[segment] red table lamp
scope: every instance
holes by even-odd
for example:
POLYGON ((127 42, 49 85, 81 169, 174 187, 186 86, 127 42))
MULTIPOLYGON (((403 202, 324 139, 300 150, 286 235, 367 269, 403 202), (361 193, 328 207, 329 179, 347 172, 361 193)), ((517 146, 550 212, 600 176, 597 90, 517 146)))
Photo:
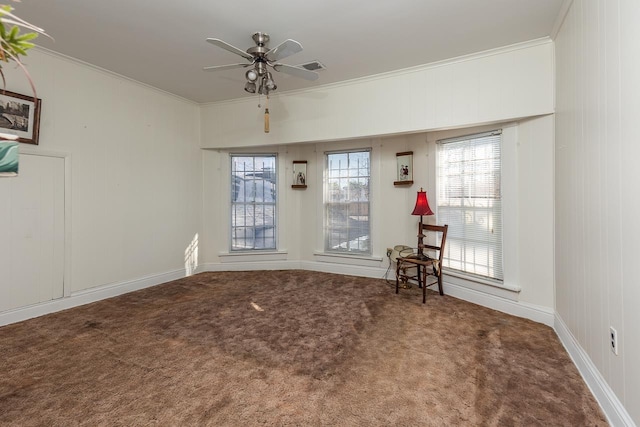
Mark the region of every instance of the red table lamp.
POLYGON ((424 247, 423 239, 425 236, 422 231, 423 221, 423 215, 434 215, 434 212, 430 209, 427 198, 426 192, 421 188, 417 193, 417 198, 415 206, 412 215, 420 215, 420 224, 418 238, 418 249, 417 258, 423 260, 429 258, 423 253, 424 247))

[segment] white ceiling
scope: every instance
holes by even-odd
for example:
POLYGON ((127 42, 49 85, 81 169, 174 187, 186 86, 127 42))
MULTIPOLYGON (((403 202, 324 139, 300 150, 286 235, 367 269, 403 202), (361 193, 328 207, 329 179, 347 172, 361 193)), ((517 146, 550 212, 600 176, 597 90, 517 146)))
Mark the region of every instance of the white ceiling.
POLYGON ((565 0, 346 0, 322 0, 318 1, 284 0, 257 1, 249 0, 23 0, 13 4, 17 15, 43 28, 54 38, 55 43, 41 36, 37 41, 40 46, 81 60, 191 100, 202 103, 251 96, 244 91, 244 69, 239 69, 213 73, 201 70, 205 66, 244 62, 242 58, 205 42, 206 37, 219 38, 243 50, 253 46, 251 35, 258 30, 271 35, 271 48, 290 37, 303 45, 303 51, 280 62, 294 65, 318 59, 327 66, 315 83, 278 73, 274 77, 280 92, 367 76, 427 63, 543 37, 550 35, 565 0))

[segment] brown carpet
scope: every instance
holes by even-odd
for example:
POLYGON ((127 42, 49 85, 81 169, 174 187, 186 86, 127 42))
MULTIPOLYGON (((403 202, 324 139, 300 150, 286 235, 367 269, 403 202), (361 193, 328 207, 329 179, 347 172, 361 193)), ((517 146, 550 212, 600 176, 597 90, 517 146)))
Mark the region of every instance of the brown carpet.
POLYGON ((289 426, 447 426, 468 425, 491 426, 606 426, 604 416, 551 328, 430 291, 426 305, 421 304, 421 291, 414 287, 397 294, 382 280, 303 271, 259 271, 204 273, 126 295, 0 328, 0 425, 33 426, 243 426, 266 425, 289 426))

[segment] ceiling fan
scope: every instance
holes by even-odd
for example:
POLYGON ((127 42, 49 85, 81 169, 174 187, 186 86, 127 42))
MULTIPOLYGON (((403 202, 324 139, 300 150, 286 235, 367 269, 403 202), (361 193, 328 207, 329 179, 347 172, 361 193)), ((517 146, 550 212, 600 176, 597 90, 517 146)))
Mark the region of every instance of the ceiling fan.
POLYGON ((256 45, 244 51, 217 38, 206 38, 207 42, 242 57, 249 62, 215 66, 204 67, 204 71, 216 71, 252 67, 244 73, 247 80, 244 90, 253 94, 257 90, 259 94, 267 95, 278 88, 269 69, 313 81, 319 77, 318 73, 302 67, 283 64, 278 61, 299 52, 303 49, 300 43, 289 38, 274 48, 266 47, 270 39, 268 33, 256 32, 251 36, 256 45))

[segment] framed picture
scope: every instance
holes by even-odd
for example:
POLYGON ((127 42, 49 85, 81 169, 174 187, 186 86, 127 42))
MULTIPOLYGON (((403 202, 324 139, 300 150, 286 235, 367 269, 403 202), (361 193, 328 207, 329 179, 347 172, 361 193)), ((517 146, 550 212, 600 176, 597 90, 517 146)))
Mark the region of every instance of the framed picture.
POLYGON ((0 132, 18 136, 17 141, 25 143, 38 145, 40 115, 41 99, 4 90, 0 90, 0 132))
POLYGON ((307 161, 293 161, 293 175, 292 188, 297 188, 301 189, 303 188, 307 188, 307 161))
POLYGON ((407 185, 413 185, 413 152, 402 152, 396 154, 397 168, 397 177, 395 182, 394 180, 394 185, 398 186, 407 185))

